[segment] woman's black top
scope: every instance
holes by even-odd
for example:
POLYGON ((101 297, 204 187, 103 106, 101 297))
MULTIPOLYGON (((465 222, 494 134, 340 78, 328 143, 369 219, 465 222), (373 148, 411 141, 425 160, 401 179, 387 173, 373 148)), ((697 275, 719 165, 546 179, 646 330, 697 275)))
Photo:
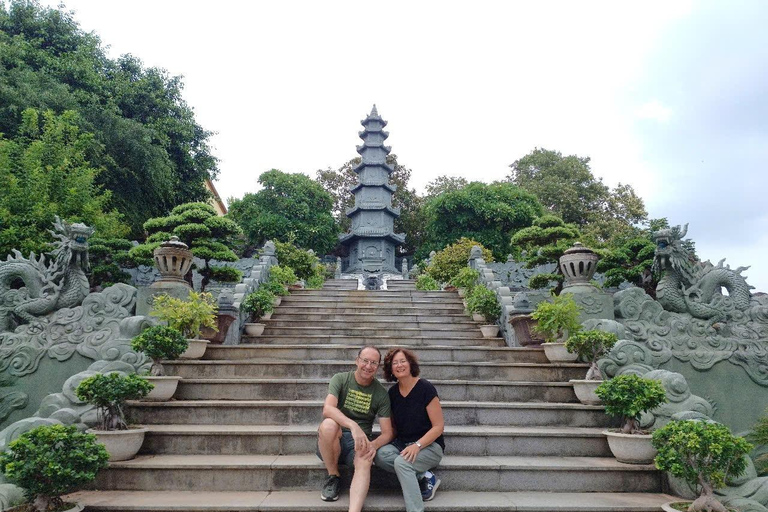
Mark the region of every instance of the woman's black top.
MULTIPOLYGON (((428 381, 424 379, 419 379, 406 398, 401 395, 398 384, 393 385, 388 391, 390 399, 392 412, 392 418, 397 431, 397 440, 404 444, 416 442, 433 427, 429 418, 426 407, 438 395, 434 386, 428 381)), ((435 441, 445 450, 445 445, 442 433, 435 441)))

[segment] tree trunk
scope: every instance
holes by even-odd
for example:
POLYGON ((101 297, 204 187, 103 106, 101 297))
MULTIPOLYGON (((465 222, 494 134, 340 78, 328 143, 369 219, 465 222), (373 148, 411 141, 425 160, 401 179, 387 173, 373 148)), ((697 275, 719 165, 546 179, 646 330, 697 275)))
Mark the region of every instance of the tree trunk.
POLYGON ((153 359, 152 365, 150 371, 150 375, 153 376, 164 376, 164 369, 162 365, 159 361, 154 361, 153 359))
POLYGON ((728 510, 715 496, 711 485, 700 481, 702 488, 702 493, 691 505, 688 510, 688 512, 728 512, 728 510))

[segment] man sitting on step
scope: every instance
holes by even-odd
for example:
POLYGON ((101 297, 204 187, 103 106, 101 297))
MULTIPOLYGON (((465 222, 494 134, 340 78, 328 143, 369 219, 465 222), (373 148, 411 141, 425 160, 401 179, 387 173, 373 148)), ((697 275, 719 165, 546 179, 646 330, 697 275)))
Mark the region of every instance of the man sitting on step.
POLYGON ((360 512, 369 488, 371 466, 377 450, 390 442, 393 438, 390 403, 387 391, 375 377, 382 358, 379 350, 372 346, 366 346, 359 351, 356 360, 357 370, 337 374, 332 377, 323 409, 323 419, 318 430, 318 455, 324 462, 329 475, 321 492, 321 497, 325 502, 338 500, 340 479, 339 465, 354 465, 354 474, 350 489, 349 512, 360 512), (379 416, 381 435, 372 441, 372 426, 375 416, 379 416))

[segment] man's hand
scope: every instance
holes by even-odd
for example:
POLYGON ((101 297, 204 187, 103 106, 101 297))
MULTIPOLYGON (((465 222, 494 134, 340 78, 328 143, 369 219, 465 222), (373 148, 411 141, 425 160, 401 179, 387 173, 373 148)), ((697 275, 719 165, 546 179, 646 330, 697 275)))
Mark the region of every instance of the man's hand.
POLYGON ((407 462, 413 463, 421 449, 414 443, 409 445, 399 453, 407 462))
POLYGON ((365 453, 360 452, 360 457, 364 460, 369 461, 373 461, 374 458, 376 454, 377 450, 373 444, 374 443, 369 443, 368 445, 368 449, 365 453))
POLYGON ((366 435, 360 427, 356 424, 355 424, 349 428, 355 443, 354 447, 356 452, 361 453, 366 453, 372 449, 373 449, 375 455, 375 448, 371 446, 371 444, 366 435))

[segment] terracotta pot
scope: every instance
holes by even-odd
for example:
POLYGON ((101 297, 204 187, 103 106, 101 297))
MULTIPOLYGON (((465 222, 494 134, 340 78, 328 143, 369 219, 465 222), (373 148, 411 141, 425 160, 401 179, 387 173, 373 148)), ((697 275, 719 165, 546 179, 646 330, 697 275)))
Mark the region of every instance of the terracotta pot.
POLYGON ((541 345, 545 352, 545 354, 550 362, 575 362, 578 358, 578 354, 569 352, 565 349, 565 345, 564 341, 559 343, 544 343, 541 345))
POLYGON ((651 444, 652 435, 648 434, 627 434, 616 432, 605 431, 603 432, 607 437, 609 447, 615 458, 620 462, 631 464, 651 464, 658 452, 651 444))
POLYGON ((474 321, 479 322, 485 322, 485 317, 477 313, 472 313, 472 317, 474 321))
POLYGON ((569 381, 573 386, 575 394, 581 403, 587 405, 599 405, 603 403, 595 393, 595 389, 604 381, 600 380, 577 380, 573 379, 569 381))
POLYGON ((537 322, 531 318, 530 314, 517 314, 510 317, 509 322, 512 326, 515 333, 516 340, 520 346, 540 346, 544 341, 543 336, 534 332, 533 327, 537 325, 537 322))
POLYGON ((210 342, 208 340, 200 339, 188 339, 188 348, 180 356, 181 359, 200 359, 204 354, 208 345, 210 342))
POLYGON ((251 336, 260 336, 263 332, 266 326, 265 324, 257 323, 245 323, 244 328, 246 335, 251 336))
POLYGON ((141 428, 130 428, 127 430, 106 431, 93 429, 88 429, 87 433, 93 434, 97 437, 97 441, 105 446, 109 454, 109 461, 120 461, 132 459, 137 454, 143 443, 147 428, 139 427, 141 428))
POLYGON ((170 399, 175 392, 179 382, 182 377, 176 376, 144 376, 144 378, 154 385, 154 389, 142 400, 151 401, 166 401, 170 399))
POLYGON ((481 325, 480 328, 484 338, 493 338, 498 337, 499 332, 500 328, 497 324, 490 324, 486 325, 481 325))

